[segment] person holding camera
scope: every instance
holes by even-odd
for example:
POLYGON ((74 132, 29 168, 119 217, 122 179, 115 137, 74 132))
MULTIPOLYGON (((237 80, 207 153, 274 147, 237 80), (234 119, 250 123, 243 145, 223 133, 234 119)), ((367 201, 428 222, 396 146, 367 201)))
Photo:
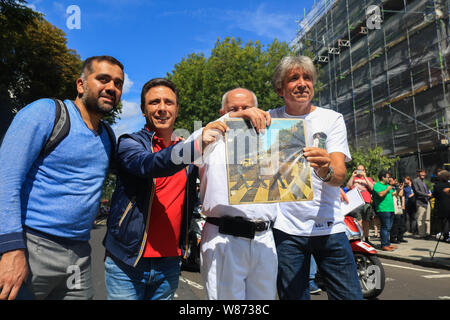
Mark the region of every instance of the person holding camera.
POLYGON ((394 214, 393 225, 390 234, 390 242, 394 243, 409 242, 403 238, 404 234, 406 230, 405 215, 404 213, 405 207, 404 186, 403 183, 398 183, 397 180, 391 177, 389 180, 389 184, 394 188, 393 198, 394 204, 394 214))
POLYGON ((371 193, 374 186, 374 180, 367 176, 365 167, 362 165, 358 165, 356 169, 347 183, 347 188, 352 189, 357 188, 360 192, 364 200, 365 205, 360 207, 356 209, 351 213, 357 220, 361 225, 363 230, 363 234, 365 242, 371 244, 369 240, 370 221, 372 220, 373 216, 373 212, 371 203, 372 199, 371 193))

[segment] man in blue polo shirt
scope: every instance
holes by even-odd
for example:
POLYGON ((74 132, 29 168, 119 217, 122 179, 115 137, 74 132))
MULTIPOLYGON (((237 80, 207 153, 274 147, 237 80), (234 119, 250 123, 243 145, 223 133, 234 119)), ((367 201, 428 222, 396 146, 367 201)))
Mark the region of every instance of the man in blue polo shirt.
POLYGON ((19 298, 56 299, 93 299, 90 263, 90 248, 88 242, 92 226, 98 210, 104 179, 108 170, 112 144, 105 126, 100 119, 115 108, 120 101, 124 79, 123 65, 113 57, 101 56, 88 58, 83 65, 81 76, 76 83, 78 93, 75 101, 65 100, 70 121, 70 132, 48 155, 43 156, 41 152, 52 132, 55 119, 55 102, 50 99, 37 100, 24 108, 16 115, 5 136, 0 151, 0 299, 15 299, 20 291, 19 298))

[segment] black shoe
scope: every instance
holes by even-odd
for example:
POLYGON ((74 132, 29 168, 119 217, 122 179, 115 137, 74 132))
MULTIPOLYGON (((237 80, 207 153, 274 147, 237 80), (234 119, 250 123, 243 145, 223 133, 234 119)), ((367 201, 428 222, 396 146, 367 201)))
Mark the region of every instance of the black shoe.
POLYGON ((408 241, 404 239, 399 240, 400 243, 408 243, 408 241))
POLYGON ((399 243, 401 242, 396 240, 391 240, 390 243, 400 244, 399 243))
POLYGON ((373 247, 375 247, 375 245, 368 240, 365 240, 364 242, 373 247))

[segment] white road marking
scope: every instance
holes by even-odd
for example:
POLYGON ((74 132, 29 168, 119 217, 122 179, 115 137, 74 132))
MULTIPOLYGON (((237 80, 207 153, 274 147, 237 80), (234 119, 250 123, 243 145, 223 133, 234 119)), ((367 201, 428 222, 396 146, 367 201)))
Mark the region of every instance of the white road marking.
POLYGON ((395 281, 395 279, 387 277, 385 278, 385 282, 388 282, 395 281))
POLYGON ((432 273, 438 274, 440 272, 436 271, 435 271, 423 269, 409 267, 396 265, 383 263, 383 266, 387 266, 401 268, 411 270, 423 272, 432 273))
POLYGON ((179 280, 197 289, 202 290, 205 288, 201 285, 195 282, 190 280, 183 277, 180 277, 179 280))
POLYGON ((443 300, 450 300, 450 296, 439 296, 438 299, 443 300))
POLYGON ((450 274, 440 274, 436 275, 425 275, 421 277, 423 277, 429 279, 447 278, 450 278, 450 274))

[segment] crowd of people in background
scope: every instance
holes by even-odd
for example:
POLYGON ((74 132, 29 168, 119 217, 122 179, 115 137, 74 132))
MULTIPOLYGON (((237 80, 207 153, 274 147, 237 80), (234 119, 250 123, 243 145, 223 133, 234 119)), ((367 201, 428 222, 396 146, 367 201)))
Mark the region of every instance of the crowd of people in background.
POLYGON ((431 239, 431 219, 433 214, 438 225, 438 237, 442 236, 443 241, 449 242, 450 190, 450 173, 446 170, 438 168, 431 178, 430 182, 425 182, 426 172, 423 168, 416 169, 417 177, 413 179, 408 175, 399 180, 386 170, 381 170, 378 175, 378 183, 366 175, 366 168, 362 165, 358 165, 343 189, 346 192, 357 187, 366 203, 350 213, 362 226, 364 239, 369 245, 375 246, 370 242, 369 231, 371 225, 374 230, 374 238, 380 238, 382 251, 391 251, 397 249, 397 244, 409 242, 403 237, 406 233, 417 239, 431 239), (432 199, 434 199, 434 204, 432 207, 432 199))

